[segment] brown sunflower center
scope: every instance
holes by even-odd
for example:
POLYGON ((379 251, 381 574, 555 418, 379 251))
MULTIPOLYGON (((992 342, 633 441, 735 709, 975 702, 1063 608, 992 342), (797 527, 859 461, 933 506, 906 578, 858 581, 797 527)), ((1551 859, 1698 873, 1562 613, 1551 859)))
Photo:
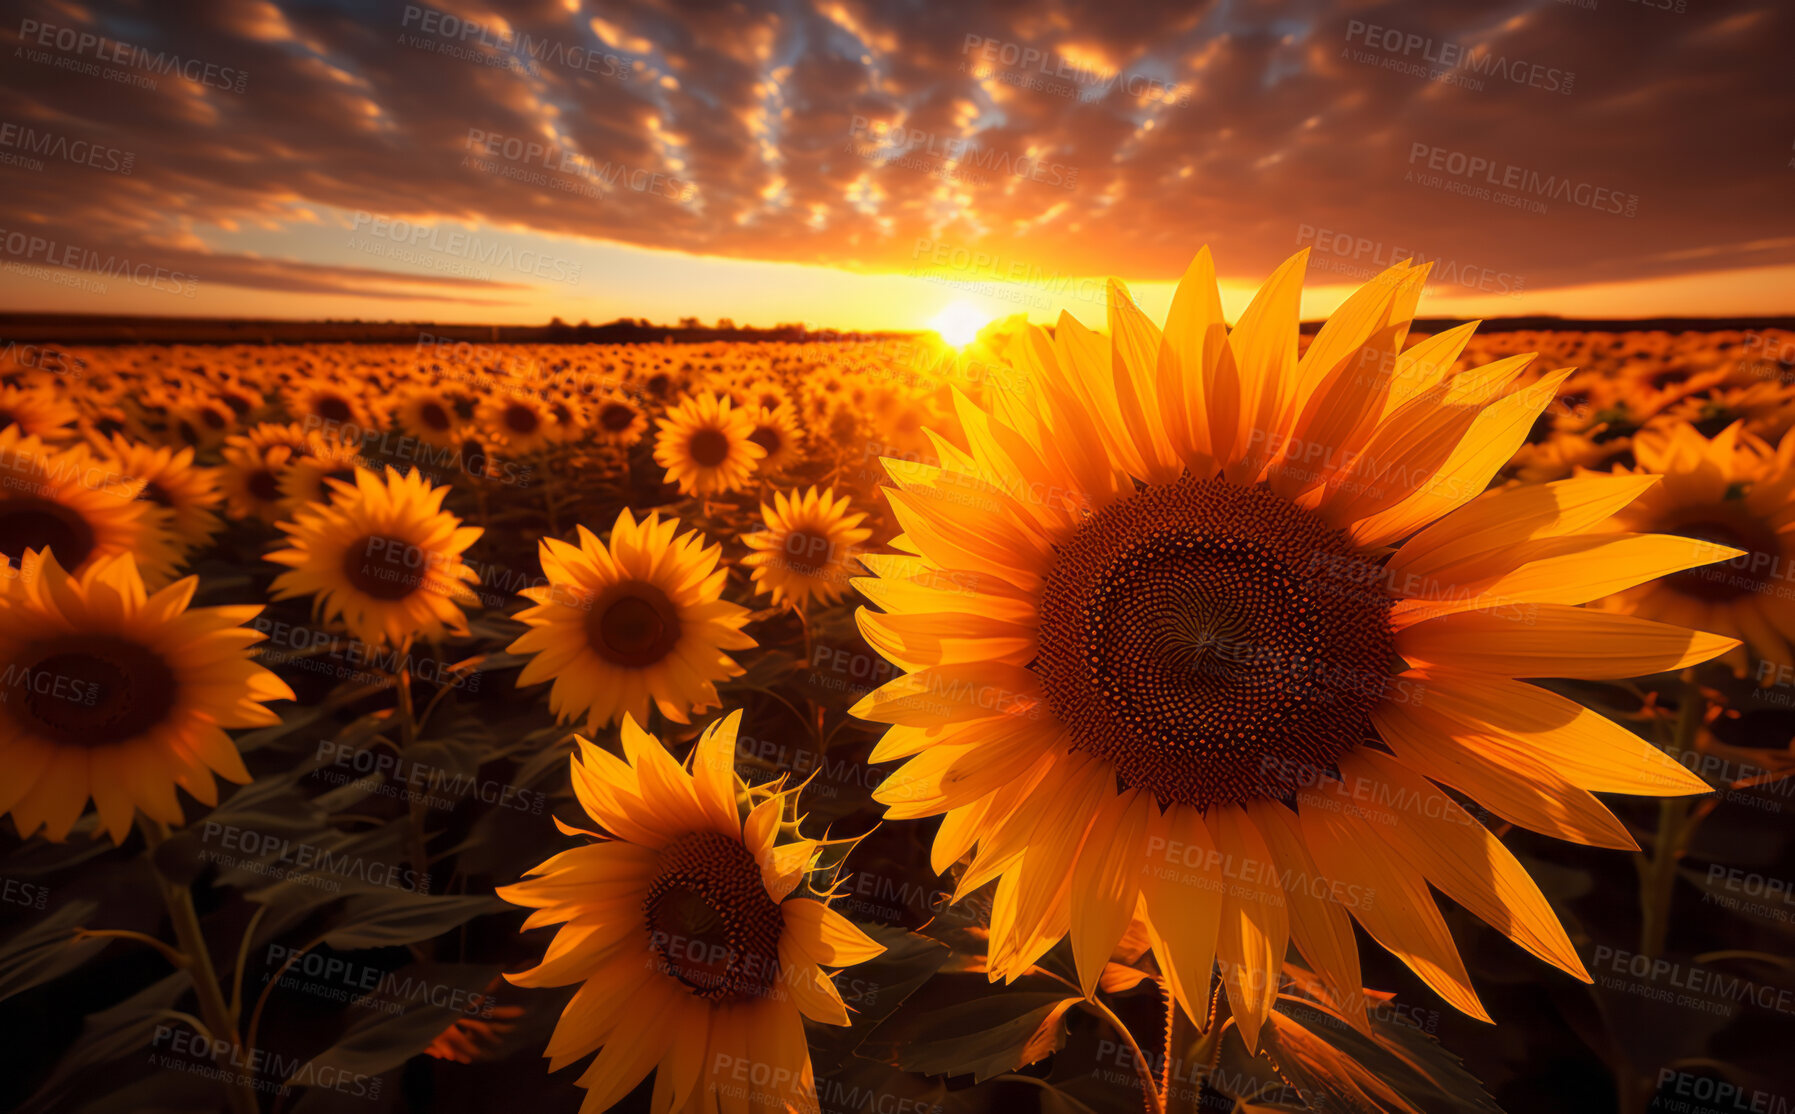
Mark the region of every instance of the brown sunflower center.
POLYGON ((782 447, 783 440, 778 430, 771 426, 764 425, 756 428, 748 439, 762 448, 769 457, 776 455, 782 447))
POLYGON ((318 399, 314 407, 315 415, 328 422, 341 423, 347 422, 354 416, 352 407, 344 398, 333 396, 323 396, 318 399))
POLYGON ((664 971, 697 996, 718 1001, 734 1001, 764 997, 775 986, 779 971, 778 947, 783 929, 781 908, 768 895, 756 859, 740 842, 713 831, 686 835, 661 851, 659 871, 644 900, 644 915, 651 945, 662 961, 664 971))
POLYGON ((608 590, 597 602, 586 619, 588 642, 599 655, 613 664, 627 668, 646 668, 664 659, 677 645, 681 636, 681 626, 677 609, 663 591, 655 585, 637 581, 625 581, 608 590))
POLYGON ((805 576, 815 576, 828 564, 832 545, 831 540, 825 535, 807 530, 795 530, 787 534, 783 548, 786 565, 793 571, 805 576))
POLYGON ((1367 735, 1370 715, 1388 679, 1394 644, 1388 619, 1392 600, 1380 587, 1378 568, 1357 555, 1345 534, 1266 489, 1189 478, 1145 489, 1089 518, 1060 550, 1047 582, 1041 610, 1040 651, 1032 667, 1041 675, 1051 709, 1080 748, 1108 760, 1126 786, 1152 791, 1162 804, 1214 805, 1290 795, 1367 735))
POLYGON ((1745 554, 1730 560, 1679 571, 1664 577, 1665 583, 1684 595, 1710 602, 1725 602, 1765 593, 1775 578, 1790 576, 1777 535, 1763 523, 1755 519, 1741 516, 1727 521, 1709 520, 1688 523, 1668 531, 1675 535, 1719 544, 1743 550, 1745 554))
POLYGON ((246 488, 253 497, 262 502, 277 502, 280 498, 278 479, 274 472, 265 468, 258 468, 249 474, 246 483, 246 488))
POLYGON ((137 643, 114 635, 74 635, 34 647, 6 677, 9 699, 4 703, 27 729, 57 744, 91 747, 111 745, 137 738, 166 721, 176 705, 179 688, 177 676, 159 654, 137 643))
POLYGON ((50 549, 64 569, 74 570, 85 563, 95 548, 96 540, 92 527, 79 512, 58 502, 35 497, 0 501, 0 552, 17 564, 27 550, 50 549))
POLYGON ((610 432, 620 432, 628 428, 635 421, 636 413, 634 409, 621 403, 609 403, 601 409, 598 420, 601 427, 610 432))
POLYGON ((342 571, 345 578, 354 588, 380 601, 394 601, 406 598, 423 585, 426 575, 427 554, 420 548, 402 539, 390 535, 368 534, 360 537, 345 548, 342 560, 342 571))
POLYGON ((520 435, 529 435, 535 433, 541 425, 541 419, 535 410, 523 404, 514 403, 506 407, 503 414, 504 425, 510 432, 520 435))
POLYGON ((700 467, 713 468, 723 463, 729 455, 730 443, 728 437, 718 429, 701 429, 693 434, 688 444, 689 454, 700 467))
POLYGON ((424 425, 437 432, 447 431, 451 425, 450 416, 443 406, 435 402, 427 402, 419 408, 419 417, 424 425))

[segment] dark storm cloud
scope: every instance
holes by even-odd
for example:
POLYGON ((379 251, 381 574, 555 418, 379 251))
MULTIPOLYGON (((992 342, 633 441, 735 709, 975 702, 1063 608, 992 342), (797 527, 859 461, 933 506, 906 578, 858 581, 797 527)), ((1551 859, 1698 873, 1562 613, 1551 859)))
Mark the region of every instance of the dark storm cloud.
POLYGON ((272 255, 210 254, 200 232, 305 229, 316 207, 587 237, 696 253, 897 270, 928 264, 940 249, 977 249, 1000 266, 1171 278, 1206 241, 1228 275, 1259 275, 1301 245, 1318 248, 1318 278, 1415 254, 1515 273, 1531 288, 1786 262, 1795 257, 1787 199, 1795 124, 1778 90, 1795 30, 1791 6, 1585 0, 1580 3, 1200 4, 621 3, 465 5, 146 3, 30 5, 0 29, 0 122, 133 153, 129 175, 60 157, 0 167, 0 225, 178 257, 209 281, 271 289, 394 292, 421 282, 450 297, 505 296, 511 278, 420 277, 400 267, 295 266, 272 255))

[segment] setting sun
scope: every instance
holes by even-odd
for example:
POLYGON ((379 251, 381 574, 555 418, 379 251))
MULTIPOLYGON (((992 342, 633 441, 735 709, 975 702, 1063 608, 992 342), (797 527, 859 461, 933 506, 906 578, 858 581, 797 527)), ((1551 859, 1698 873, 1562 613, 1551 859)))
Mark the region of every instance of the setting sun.
POLYGON ((987 322, 987 315, 966 302, 954 302, 942 310, 930 321, 930 326, 946 343, 955 347, 962 347, 976 339, 978 332, 987 322))

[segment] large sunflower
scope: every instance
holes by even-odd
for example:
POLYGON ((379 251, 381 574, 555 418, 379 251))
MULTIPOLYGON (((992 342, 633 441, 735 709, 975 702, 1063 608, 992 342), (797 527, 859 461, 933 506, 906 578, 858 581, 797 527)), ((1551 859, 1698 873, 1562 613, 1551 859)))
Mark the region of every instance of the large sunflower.
POLYGON ((1640 472, 1662 477, 1661 481, 1609 520, 1608 528, 1619 531, 1656 531, 1735 546, 1745 552, 1725 563, 1690 569, 1621 592, 1602 602, 1605 608, 1651 619, 1726 633, 1744 641, 1726 656, 1737 675, 1747 673, 1747 645, 1763 662, 1791 662, 1790 640, 1795 624, 1795 436, 1784 436, 1776 451, 1744 432, 1742 423, 1734 423, 1710 441, 1686 424, 1642 433, 1634 442, 1640 472))
POLYGON ((316 613, 343 624, 353 636, 368 644, 405 645, 414 637, 437 638, 448 632, 463 634, 467 628, 462 606, 478 602, 466 583, 479 578, 461 556, 482 533, 481 528, 460 526, 461 520, 440 509, 449 488, 431 486, 416 469, 404 475, 389 466, 384 480, 365 468, 355 474, 355 489, 341 489, 326 503, 311 504, 280 525, 291 547, 269 554, 267 560, 291 567, 271 584, 275 600, 313 594, 316 613))
POLYGON ((819 493, 814 485, 807 491, 775 492, 773 505, 761 505, 766 530, 746 534, 742 539, 754 552, 743 558, 742 566, 753 569, 752 579, 760 591, 769 592, 775 605, 788 602, 801 610, 813 599, 825 604, 836 602, 846 590, 852 576, 860 571, 856 561, 859 548, 872 532, 860 526, 865 514, 850 512, 850 499, 845 495, 837 499, 832 488, 819 493))
POLYGON ((0 810, 10 812, 22 838, 41 828, 48 839, 62 841, 90 798, 115 843, 125 840, 136 809, 163 823, 180 824, 184 816, 174 791, 178 785, 207 806, 217 802, 214 772, 239 784, 251 780, 225 728, 269 726, 279 720, 263 703, 294 697, 284 682, 251 659, 246 649, 264 636, 242 626, 261 610, 256 606, 189 608, 198 580, 192 576, 149 595, 129 555, 98 557, 77 574, 66 573, 52 554, 33 552, 0 600, 0 760, 7 771, 0 783, 0 810))
POLYGON ((727 398, 708 392, 686 398, 657 422, 659 430, 653 457, 666 471, 667 481, 676 483, 683 494, 709 495, 744 489, 766 451, 750 438, 755 428, 753 413, 747 409, 735 408, 727 398))
POLYGON ((1205 1019, 1212 966, 1219 958, 1230 1005, 1250 1046, 1271 1006, 1288 941, 1349 1001, 1361 984, 1349 914, 1460 1010, 1486 1018, 1427 886, 1431 884, 1557 967, 1588 978, 1554 914, 1512 855, 1433 782, 1464 792, 1520 825, 1590 845, 1632 847, 1628 834, 1590 791, 1680 795, 1708 788, 1654 746, 1575 703, 1517 677, 1623 677, 1675 668, 1722 653, 1731 641, 1576 605, 1735 552, 1690 538, 1592 533, 1653 481, 1609 476, 1479 494, 1524 438, 1566 372, 1511 391, 1530 355, 1454 372, 1469 325, 1403 348, 1427 268, 1397 265, 1352 295, 1297 358, 1302 254, 1280 267, 1229 331, 1206 249, 1180 283, 1163 333, 1112 283, 1107 338, 1063 315, 1053 336, 1031 326, 1008 349, 1029 394, 998 394, 990 411, 956 400, 966 448, 943 444, 941 467, 889 460, 902 555, 861 557, 877 575, 855 582, 884 613, 859 612, 867 640, 907 673, 860 702, 857 714, 892 726, 871 757, 910 760, 876 792, 894 819, 945 815, 933 849, 937 870, 973 853, 958 893, 996 882, 990 946, 992 977, 1015 977, 1067 933, 1087 993, 1138 905, 1171 988, 1190 1017, 1205 1019))
POLYGON ((153 516, 157 518, 187 555, 206 547, 223 526, 216 512, 224 497, 213 470, 194 466, 194 450, 134 442, 119 434, 108 439, 97 443, 97 449, 124 477, 144 483, 139 498, 154 505, 153 516))
POLYGON ((152 504, 138 499, 144 484, 97 458, 83 444, 56 450, 13 426, 0 431, 0 554, 18 563, 27 550, 51 549, 65 568, 79 573, 99 559, 120 554, 132 555, 144 580, 154 589, 172 581, 180 552, 172 534, 164 527, 152 504))
POLYGON ((560 853, 530 871, 528 879, 497 891, 506 900, 533 909, 525 929, 562 924, 541 965, 506 977, 524 988, 580 983, 545 1050, 552 1071, 599 1051, 577 1083, 588 1090, 580 1110, 593 1114, 612 1108, 652 1070, 656 1072, 651 1108, 655 1113, 770 1110, 814 1111, 818 1108, 803 1019, 847 1026, 848 1010, 825 969, 874 959, 884 951, 804 883, 823 845, 812 840, 777 841, 789 793, 747 789, 733 773, 739 711, 707 729, 694 748, 689 772, 626 716, 622 760, 582 738, 570 768, 577 797, 602 832, 582 832, 599 840, 560 853))
POLYGON ((549 707, 563 720, 586 715, 588 731, 614 722, 625 713, 645 722, 651 703, 670 719, 684 724, 690 711, 703 712, 720 704, 714 682, 739 675, 743 670, 725 651, 752 648, 756 641, 741 630, 750 615, 746 608, 720 598, 728 570, 718 567, 720 545, 710 545, 694 530, 675 536, 680 522, 652 513, 638 523, 626 509, 618 515, 608 547, 582 525, 577 547, 552 538, 542 540, 540 558, 547 585, 522 591, 535 605, 516 616, 531 628, 507 648, 510 653, 536 655, 518 676, 520 686, 554 678, 549 707))

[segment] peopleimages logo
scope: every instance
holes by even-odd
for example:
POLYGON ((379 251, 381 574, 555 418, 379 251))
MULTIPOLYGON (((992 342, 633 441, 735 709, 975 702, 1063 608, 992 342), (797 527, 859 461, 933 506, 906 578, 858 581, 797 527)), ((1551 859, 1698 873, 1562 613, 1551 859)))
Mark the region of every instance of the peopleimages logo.
POLYGON ((358 211, 351 222, 353 230, 415 251, 421 250, 477 264, 492 266, 558 282, 576 283, 580 280, 581 264, 526 248, 521 250, 511 245, 460 230, 446 232, 440 227, 358 211))
POLYGON ((248 77, 248 72, 165 51, 156 51, 96 33, 58 26, 31 19, 22 19, 18 36, 25 45, 50 48, 65 54, 91 57, 99 61, 144 70, 164 76, 176 75, 205 87, 244 93, 248 77))
POLYGON ((465 159, 462 163, 487 172, 537 185, 554 184, 554 180, 535 171, 536 167, 587 181, 600 188, 593 196, 603 197, 607 192, 623 189, 685 201, 697 196, 697 183, 652 170, 605 161, 601 163, 577 151, 470 127, 466 142, 468 151, 517 164, 516 169, 465 159))
POLYGON ((142 262, 133 262, 129 257, 104 253, 72 243, 63 243, 36 234, 0 229, 0 252, 15 259, 98 274, 161 292, 192 298, 197 290, 197 276, 142 262))
POLYGON ((0 147, 125 175, 131 174, 135 163, 136 153, 12 122, 0 122, 0 147))
POLYGON ((1436 187, 1442 183, 1417 176, 1418 168, 1441 173, 1472 188, 1448 191, 1545 212, 1543 201, 1561 201, 1601 212, 1634 217, 1638 207, 1638 195, 1481 156, 1422 142, 1413 142, 1408 162, 1412 169, 1405 179, 1436 187))
MULTIPOLYGON (((469 59, 487 64, 503 64, 529 72, 535 72, 537 65, 542 63, 623 81, 631 78, 633 69, 629 61, 616 54, 508 28, 501 21, 495 26, 432 8, 408 4, 403 11, 401 26, 408 29, 414 28, 442 42, 464 47, 468 44, 493 52, 485 57, 469 51, 469 59)), ((457 53, 413 36, 409 44, 403 35, 400 42, 415 46, 429 44, 435 52, 453 56, 457 53)))
POLYGON ((850 124, 848 150, 858 156, 878 161, 889 161, 916 154, 937 158, 956 167, 992 171, 1002 175, 1066 189, 1076 186, 1079 169, 1042 158, 981 146, 974 136, 949 136, 854 114, 850 124), (853 139, 869 139, 873 142, 867 147, 855 147, 853 139))
POLYGON ((1348 21, 1342 56, 1361 63, 1376 62, 1389 69, 1418 76, 1448 80, 1481 91, 1483 78, 1569 95, 1574 88, 1575 73, 1520 59, 1512 59, 1479 46, 1469 47, 1419 33, 1353 19, 1348 21), (1369 49, 1370 57, 1353 51, 1354 42, 1369 49))

